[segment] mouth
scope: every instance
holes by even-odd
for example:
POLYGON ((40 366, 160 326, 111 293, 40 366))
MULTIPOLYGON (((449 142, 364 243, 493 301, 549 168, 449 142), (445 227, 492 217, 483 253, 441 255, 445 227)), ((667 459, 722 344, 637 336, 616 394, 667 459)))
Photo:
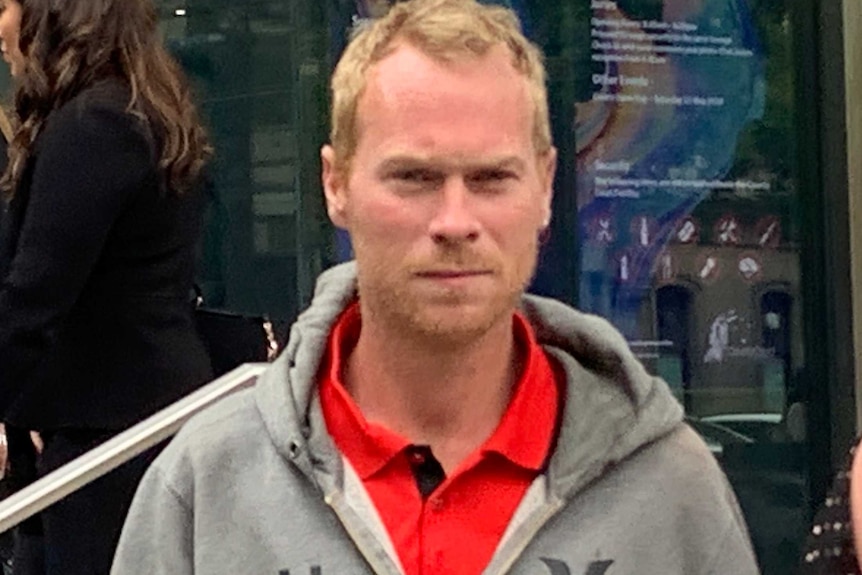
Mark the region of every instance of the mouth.
POLYGON ((469 270, 453 269, 443 269, 439 270, 424 270, 416 273, 417 278, 447 283, 463 281, 467 280, 491 275, 492 271, 484 269, 473 269, 469 270))
POLYGON ((453 277, 475 275, 483 275, 491 272, 484 270, 429 270, 427 271, 418 272, 418 275, 422 276, 447 277, 453 277))

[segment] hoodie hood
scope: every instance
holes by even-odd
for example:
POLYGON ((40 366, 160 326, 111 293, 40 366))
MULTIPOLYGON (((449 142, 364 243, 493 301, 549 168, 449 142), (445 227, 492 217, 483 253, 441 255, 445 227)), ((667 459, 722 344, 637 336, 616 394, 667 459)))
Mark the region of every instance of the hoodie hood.
MULTIPOLYGON (((649 375, 632 353, 622 335, 604 319, 580 312, 557 301, 525 294, 520 306, 546 352, 560 364, 566 376, 566 389, 559 435, 548 471, 550 493, 562 499, 567 499, 616 464, 646 445, 667 434, 681 424, 683 411, 662 379, 649 375)), ((320 276, 311 305, 294 323, 285 351, 254 387, 255 401, 273 443, 281 454, 294 462, 310 479, 315 480, 313 467, 330 469, 335 480, 340 466, 340 456, 326 431, 316 392, 316 380, 331 329, 342 311, 357 295, 355 262, 335 266, 320 276)))

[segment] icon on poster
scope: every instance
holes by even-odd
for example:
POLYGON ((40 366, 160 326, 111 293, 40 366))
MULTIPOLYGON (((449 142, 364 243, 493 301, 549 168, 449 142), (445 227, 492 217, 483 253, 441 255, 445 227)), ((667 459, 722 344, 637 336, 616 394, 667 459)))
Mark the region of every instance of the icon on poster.
POLYGON ((636 245, 641 248, 646 248, 650 246, 653 241, 656 234, 657 224, 655 219, 647 215, 641 214, 632 219, 630 226, 630 230, 636 245))
POLYGON ((769 215, 760 219, 755 226, 757 245, 762 248, 777 248, 781 241, 781 231, 780 218, 773 215, 769 215))
POLYGON ((690 244, 697 243, 699 239, 700 229, 700 225, 696 218, 688 216, 680 224, 675 234, 674 239, 678 242, 684 244, 690 244))
POLYGON ((712 252, 706 252, 697 259, 697 265, 696 269, 697 277, 702 283, 710 283, 717 279, 721 272, 721 264, 717 255, 712 252))
POLYGON ((618 277, 621 283, 626 283, 631 281, 632 273, 632 263, 630 254, 624 252, 619 258, 619 268, 618 277))
POLYGON ((715 241, 720 245, 738 245, 741 241, 741 235, 742 233, 741 226, 736 216, 730 215, 725 215, 718 220, 715 225, 715 241))
POLYGON ((601 244, 611 244, 615 240, 616 232, 613 220, 611 216, 607 214, 599 214, 589 221, 588 229, 589 237, 594 241, 601 244))
POLYGON ((677 274, 676 267, 676 263, 672 255, 669 251, 664 251, 658 258, 656 268, 654 271, 656 278, 660 283, 666 283, 674 281, 677 274))
POLYGON ((750 253, 746 253, 741 255, 738 261, 738 270, 744 280, 751 282, 760 277, 762 270, 762 264, 757 255, 750 253))
POLYGON ((642 269, 643 263, 640 252, 634 249, 624 249, 614 258, 617 266, 617 281, 622 284, 632 283, 638 280, 639 272, 643 272, 647 270, 642 269))

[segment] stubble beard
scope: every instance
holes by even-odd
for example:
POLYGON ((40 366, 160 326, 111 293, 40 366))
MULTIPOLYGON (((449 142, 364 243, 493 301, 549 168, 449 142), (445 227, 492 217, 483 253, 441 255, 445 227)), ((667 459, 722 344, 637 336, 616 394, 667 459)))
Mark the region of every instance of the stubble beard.
MULTIPOLYGON (((479 340, 501 322, 509 322, 535 270, 536 260, 534 255, 529 262, 524 262, 506 278, 485 299, 467 298, 457 290, 444 290, 431 297, 426 293, 412 289, 410 280, 398 273, 388 273, 381 265, 365 274, 361 265, 359 276, 359 294, 364 316, 371 315, 374 321, 388 332, 400 338, 413 340, 418 344, 438 349, 455 349, 479 340)), ((502 273, 500 269, 496 268, 498 274, 502 273)))

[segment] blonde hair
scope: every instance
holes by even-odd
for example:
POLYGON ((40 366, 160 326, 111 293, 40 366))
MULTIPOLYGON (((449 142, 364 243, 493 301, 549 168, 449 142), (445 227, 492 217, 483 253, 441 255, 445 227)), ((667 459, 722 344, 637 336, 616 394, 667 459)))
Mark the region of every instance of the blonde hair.
POLYGON ((523 35, 518 17, 511 10, 497 6, 485 6, 474 0, 411 0, 394 5, 384 17, 364 25, 358 29, 338 62, 331 81, 332 107, 330 140, 333 147, 338 168, 348 170, 359 139, 357 116, 358 103, 366 87, 369 69, 395 49, 398 41, 403 40, 432 58, 448 62, 483 56, 496 46, 505 45, 511 54, 513 67, 526 78, 534 108, 533 142, 538 154, 546 153, 552 147, 544 68, 541 51, 523 35))

